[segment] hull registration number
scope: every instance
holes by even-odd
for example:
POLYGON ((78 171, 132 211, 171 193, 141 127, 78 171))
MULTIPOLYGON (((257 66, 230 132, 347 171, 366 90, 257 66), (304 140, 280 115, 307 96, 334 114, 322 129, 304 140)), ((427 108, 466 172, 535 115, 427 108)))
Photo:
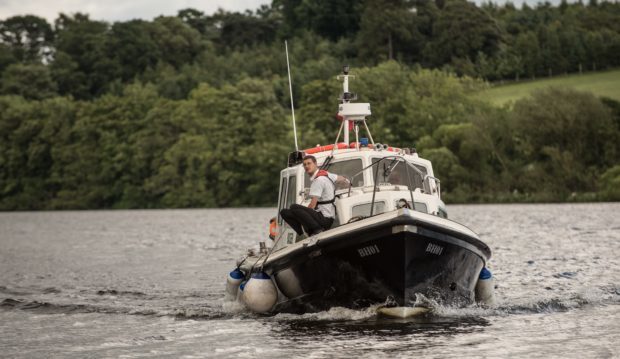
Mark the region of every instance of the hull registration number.
POLYGON ((429 243, 426 248, 426 252, 437 255, 441 255, 443 251, 444 248, 441 246, 431 243, 429 243))
POLYGON ((377 254, 380 252, 378 247, 376 246, 378 245, 373 245, 357 249, 360 256, 361 257, 365 257, 377 254))

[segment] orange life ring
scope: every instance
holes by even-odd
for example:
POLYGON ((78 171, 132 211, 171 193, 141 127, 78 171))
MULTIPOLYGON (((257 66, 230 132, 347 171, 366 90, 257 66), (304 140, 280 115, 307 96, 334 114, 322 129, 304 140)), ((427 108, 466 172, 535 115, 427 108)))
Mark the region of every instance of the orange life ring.
MULTIPOLYGON (((304 153, 309 155, 310 154, 314 154, 320 152, 330 151, 334 149, 334 145, 332 144, 333 145, 320 146, 320 145, 315 147, 303 150, 304 153)), ((337 149, 346 149, 350 147, 345 143, 341 143, 343 142, 337 144, 337 149)))

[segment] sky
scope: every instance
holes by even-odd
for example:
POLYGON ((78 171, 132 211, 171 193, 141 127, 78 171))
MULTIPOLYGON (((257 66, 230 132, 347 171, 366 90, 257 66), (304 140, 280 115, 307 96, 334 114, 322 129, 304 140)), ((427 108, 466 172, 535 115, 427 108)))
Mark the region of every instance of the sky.
POLYGON ((176 15, 179 10, 186 8, 194 8, 209 14, 216 12, 218 8, 230 11, 244 11, 248 9, 255 10, 263 4, 270 4, 272 0, 139 0, 0 0, 0 20, 16 15, 32 14, 45 18, 52 23, 59 13, 70 13, 81 12, 89 14, 91 19, 111 21, 121 21, 138 18, 149 20, 161 15, 176 15))
MULTIPOLYGON (((60 12, 67 13, 83 12, 89 14, 92 20, 123 21, 137 18, 150 20, 160 15, 176 15, 178 10, 186 8, 194 8, 209 14, 216 12, 218 8, 230 11, 236 11, 255 10, 263 4, 270 4, 272 0, 177 0, 173 1, 167 0, 0 0, 0 20, 16 15, 32 14, 43 17, 52 23, 60 12)), ((539 0, 512 0, 514 4, 518 6, 524 1, 533 5, 539 0)), ((551 0, 550 3, 559 3, 560 0, 551 0)), ((495 2, 502 3, 506 0, 497 0, 495 2)), ((476 0, 477 4, 483 0, 476 0)))

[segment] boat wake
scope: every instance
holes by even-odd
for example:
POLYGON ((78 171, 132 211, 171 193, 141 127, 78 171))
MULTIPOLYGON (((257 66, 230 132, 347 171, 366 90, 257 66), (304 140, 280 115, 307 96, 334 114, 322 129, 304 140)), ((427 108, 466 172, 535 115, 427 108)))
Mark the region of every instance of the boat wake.
POLYGON ((582 291, 569 294, 562 297, 550 296, 533 300, 529 299, 513 299, 500 300, 493 306, 474 305, 466 307, 443 306, 431 300, 424 301, 430 309, 429 314, 442 317, 487 317, 526 314, 536 314, 562 312, 581 309, 589 306, 620 305, 620 287, 609 286, 600 288, 589 288, 582 291))
MULTIPOLYGON (((362 321, 371 319, 377 316, 377 309, 382 305, 375 305, 360 309, 353 309, 342 307, 333 307, 328 310, 301 314, 283 313, 272 315, 258 315, 247 310, 241 303, 220 298, 208 299, 204 302, 200 301, 174 306, 169 298, 160 298, 144 292, 108 289, 95 291, 98 302, 66 303, 61 291, 53 288, 46 288, 40 293, 45 294, 45 298, 23 299, 34 295, 29 291, 3 288, 2 293, 9 296, 0 300, 0 310, 10 311, 17 310, 47 314, 94 313, 151 316, 167 316, 179 319, 211 320, 216 319, 249 318, 267 318, 278 321, 362 321), (151 305, 149 301, 160 299, 164 305, 151 305), (123 304, 123 297, 130 298, 123 304)), ((496 305, 490 307, 476 305, 465 307, 444 306, 421 295, 417 297, 416 306, 425 306, 429 311, 420 317, 429 319, 446 318, 482 318, 512 315, 563 312, 592 306, 620 305, 620 286, 607 286, 596 288, 591 288, 560 297, 550 296, 533 300, 512 298, 498 301, 496 305)))

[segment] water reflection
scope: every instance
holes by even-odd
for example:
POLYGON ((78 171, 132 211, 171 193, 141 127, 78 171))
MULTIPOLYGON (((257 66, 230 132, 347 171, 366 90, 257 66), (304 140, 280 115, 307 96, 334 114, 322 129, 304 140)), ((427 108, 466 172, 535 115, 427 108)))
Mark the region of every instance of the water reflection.
POLYGON ((479 317, 455 318, 432 316, 432 315, 403 319, 386 318, 378 316, 362 320, 331 321, 327 320, 320 320, 316 321, 304 319, 294 320, 280 320, 274 319, 277 325, 272 326, 272 331, 279 335, 283 335, 290 339, 297 337, 305 339, 312 337, 319 339, 324 336, 335 338, 352 334, 357 335, 363 334, 378 339, 385 337, 406 336, 413 335, 426 337, 441 336, 448 336, 457 334, 479 332, 491 324, 487 319, 479 317))

